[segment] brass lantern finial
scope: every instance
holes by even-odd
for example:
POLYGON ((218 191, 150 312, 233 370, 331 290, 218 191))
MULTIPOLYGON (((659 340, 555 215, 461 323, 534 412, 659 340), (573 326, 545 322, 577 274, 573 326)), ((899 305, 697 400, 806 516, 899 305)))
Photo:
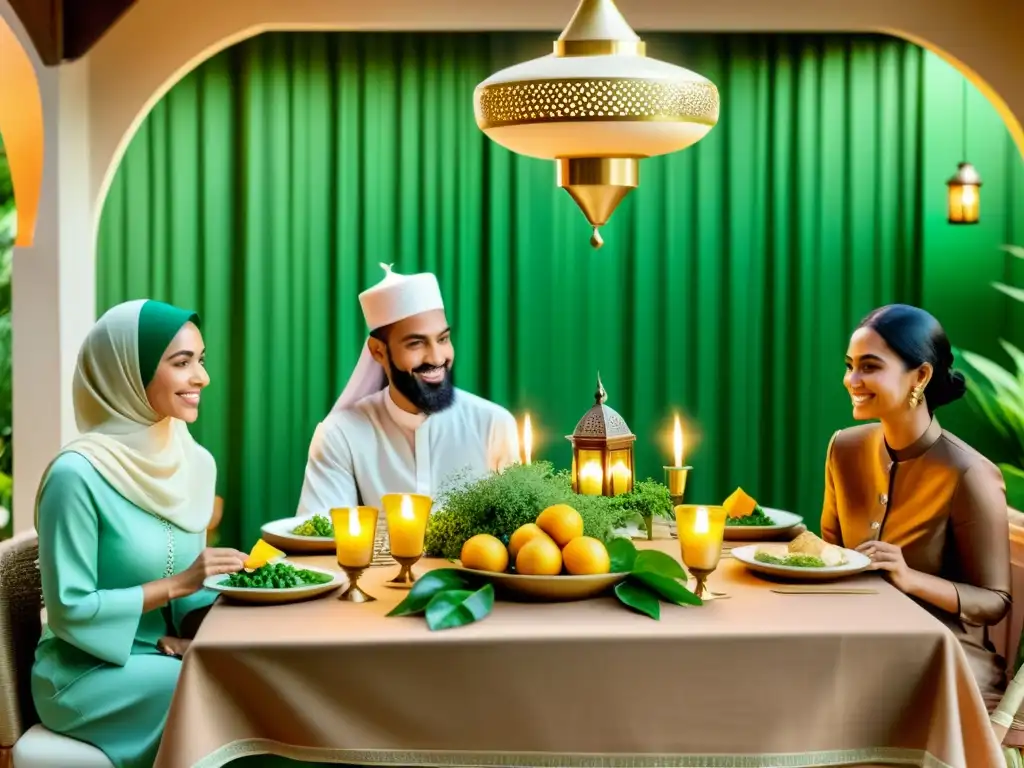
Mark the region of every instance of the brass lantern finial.
POLYGON ((595 395, 596 404, 601 405, 605 403, 607 399, 607 394, 603 386, 599 371, 597 374, 597 388, 595 395))

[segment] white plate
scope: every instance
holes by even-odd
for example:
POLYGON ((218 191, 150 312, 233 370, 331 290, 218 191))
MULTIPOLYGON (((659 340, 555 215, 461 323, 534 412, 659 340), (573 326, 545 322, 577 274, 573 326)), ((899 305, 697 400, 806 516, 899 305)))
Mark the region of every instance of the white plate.
POLYGON ((279 589, 269 588, 241 588, 228 586, 223 583, 229 578, 227 574, 211 576, 204 580, 204 587, 218 592, 232 601, 259 604, 279 604, 306 600, 330 592, 346 583, 346 577, 341 573, 313 566, 288 563, 301 570, 308 570, 331 575, 333 579, 327 583, 279 589))
POLYGON ((866 570, 870 565, 870 559, 861 553, 848 549, 843 549, 847 561, 844 565, 818 568, 799 567, 770 564, 757 561, 754 557, 759 547, 778 549, 780 556, 786 553, 788 544, 783 543, 765 545, 761 544, 736 547, 731 550, 732 557, 740 562, 751 571, 777 577, 803 581, 829 581, 860 573, 866 570))
POLYGON ((766 516, 773 520, 775 525, 763 526, 726 525, 724 538, 731 541, 758 540, 768 537, 774 537, 803 523, 803 518, 793 513, 766 507, 761 507, 766 516))
POLYGON ((269 544, 286 552, 332 552, 336 551, 335 541, 333 537, 314 537, 302 536, 292 533, 293 529, 307 518, 292 517, 272 521, 263 525, 261 529, 262 538, 269 544))

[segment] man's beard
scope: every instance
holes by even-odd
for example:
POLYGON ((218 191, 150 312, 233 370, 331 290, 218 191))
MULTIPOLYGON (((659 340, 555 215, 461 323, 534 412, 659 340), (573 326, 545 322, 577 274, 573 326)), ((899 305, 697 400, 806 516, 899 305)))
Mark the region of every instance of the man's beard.
POLYGON ((425 373, 435 370, 436 366, 425 364, 418 367, 411 372, 403 371, 395 365, 388 347, 387 352, 390 374, 390 385, 406 398, 418 410, 427 415, 444 411, 453 404, 455 397, 455 390, 451 368, 446 366, 444 379, 440 383, 432 384, 418 379, 414 373, 425 373))

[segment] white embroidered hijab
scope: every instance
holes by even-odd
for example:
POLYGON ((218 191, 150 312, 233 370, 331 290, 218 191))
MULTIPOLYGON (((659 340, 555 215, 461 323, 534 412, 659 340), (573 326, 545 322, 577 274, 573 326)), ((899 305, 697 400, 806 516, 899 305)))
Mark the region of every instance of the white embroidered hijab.
MULTIPOLYGON (((140 318, 146 299, 119 304, 105 313, 93 327, 80 350, 73 385, 74 407, 78 429, 82 434, 63 447, 61 451, 82 454, 120 495, 144 510, 190 532, 204 532, 212 516, 215 496, 216 467, 213 457, 193 439, 184 421, 160 417, 148 403, 140 363, 140 318)), ((150 358, 161 358, 169 339, 160 350, 145 350, 150 358)), ((180 311, 163 304, 169 311, 180 311)))

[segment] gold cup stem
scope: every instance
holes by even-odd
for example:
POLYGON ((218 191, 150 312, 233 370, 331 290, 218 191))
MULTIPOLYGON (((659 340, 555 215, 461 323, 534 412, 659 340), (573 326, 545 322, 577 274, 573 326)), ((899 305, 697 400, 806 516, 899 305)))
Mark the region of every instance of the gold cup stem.
POLYGON ((715 569, 699 569, 690 567, 689 570, 696 580, 696 584, 694 593, 697 597, 702 598, 704 594, 708 577, 713 571, 715 569))
POLYGON ((412 571, 412 566, 421 559, 422 554, 413 557, 392 555, 393 559, 400 564, 400 569, 395 578, 389 580, 388 584, 411 585, 417 580, 412 571))
POLYGON ((358 584, 358 580, 366 569, 367 566, 352 567, 341 564, 341 567, 345 572, 349 580, 349 585, 338 598, 339 600, 357 603, 375 602, 376 598, 362 590, 358 584))

